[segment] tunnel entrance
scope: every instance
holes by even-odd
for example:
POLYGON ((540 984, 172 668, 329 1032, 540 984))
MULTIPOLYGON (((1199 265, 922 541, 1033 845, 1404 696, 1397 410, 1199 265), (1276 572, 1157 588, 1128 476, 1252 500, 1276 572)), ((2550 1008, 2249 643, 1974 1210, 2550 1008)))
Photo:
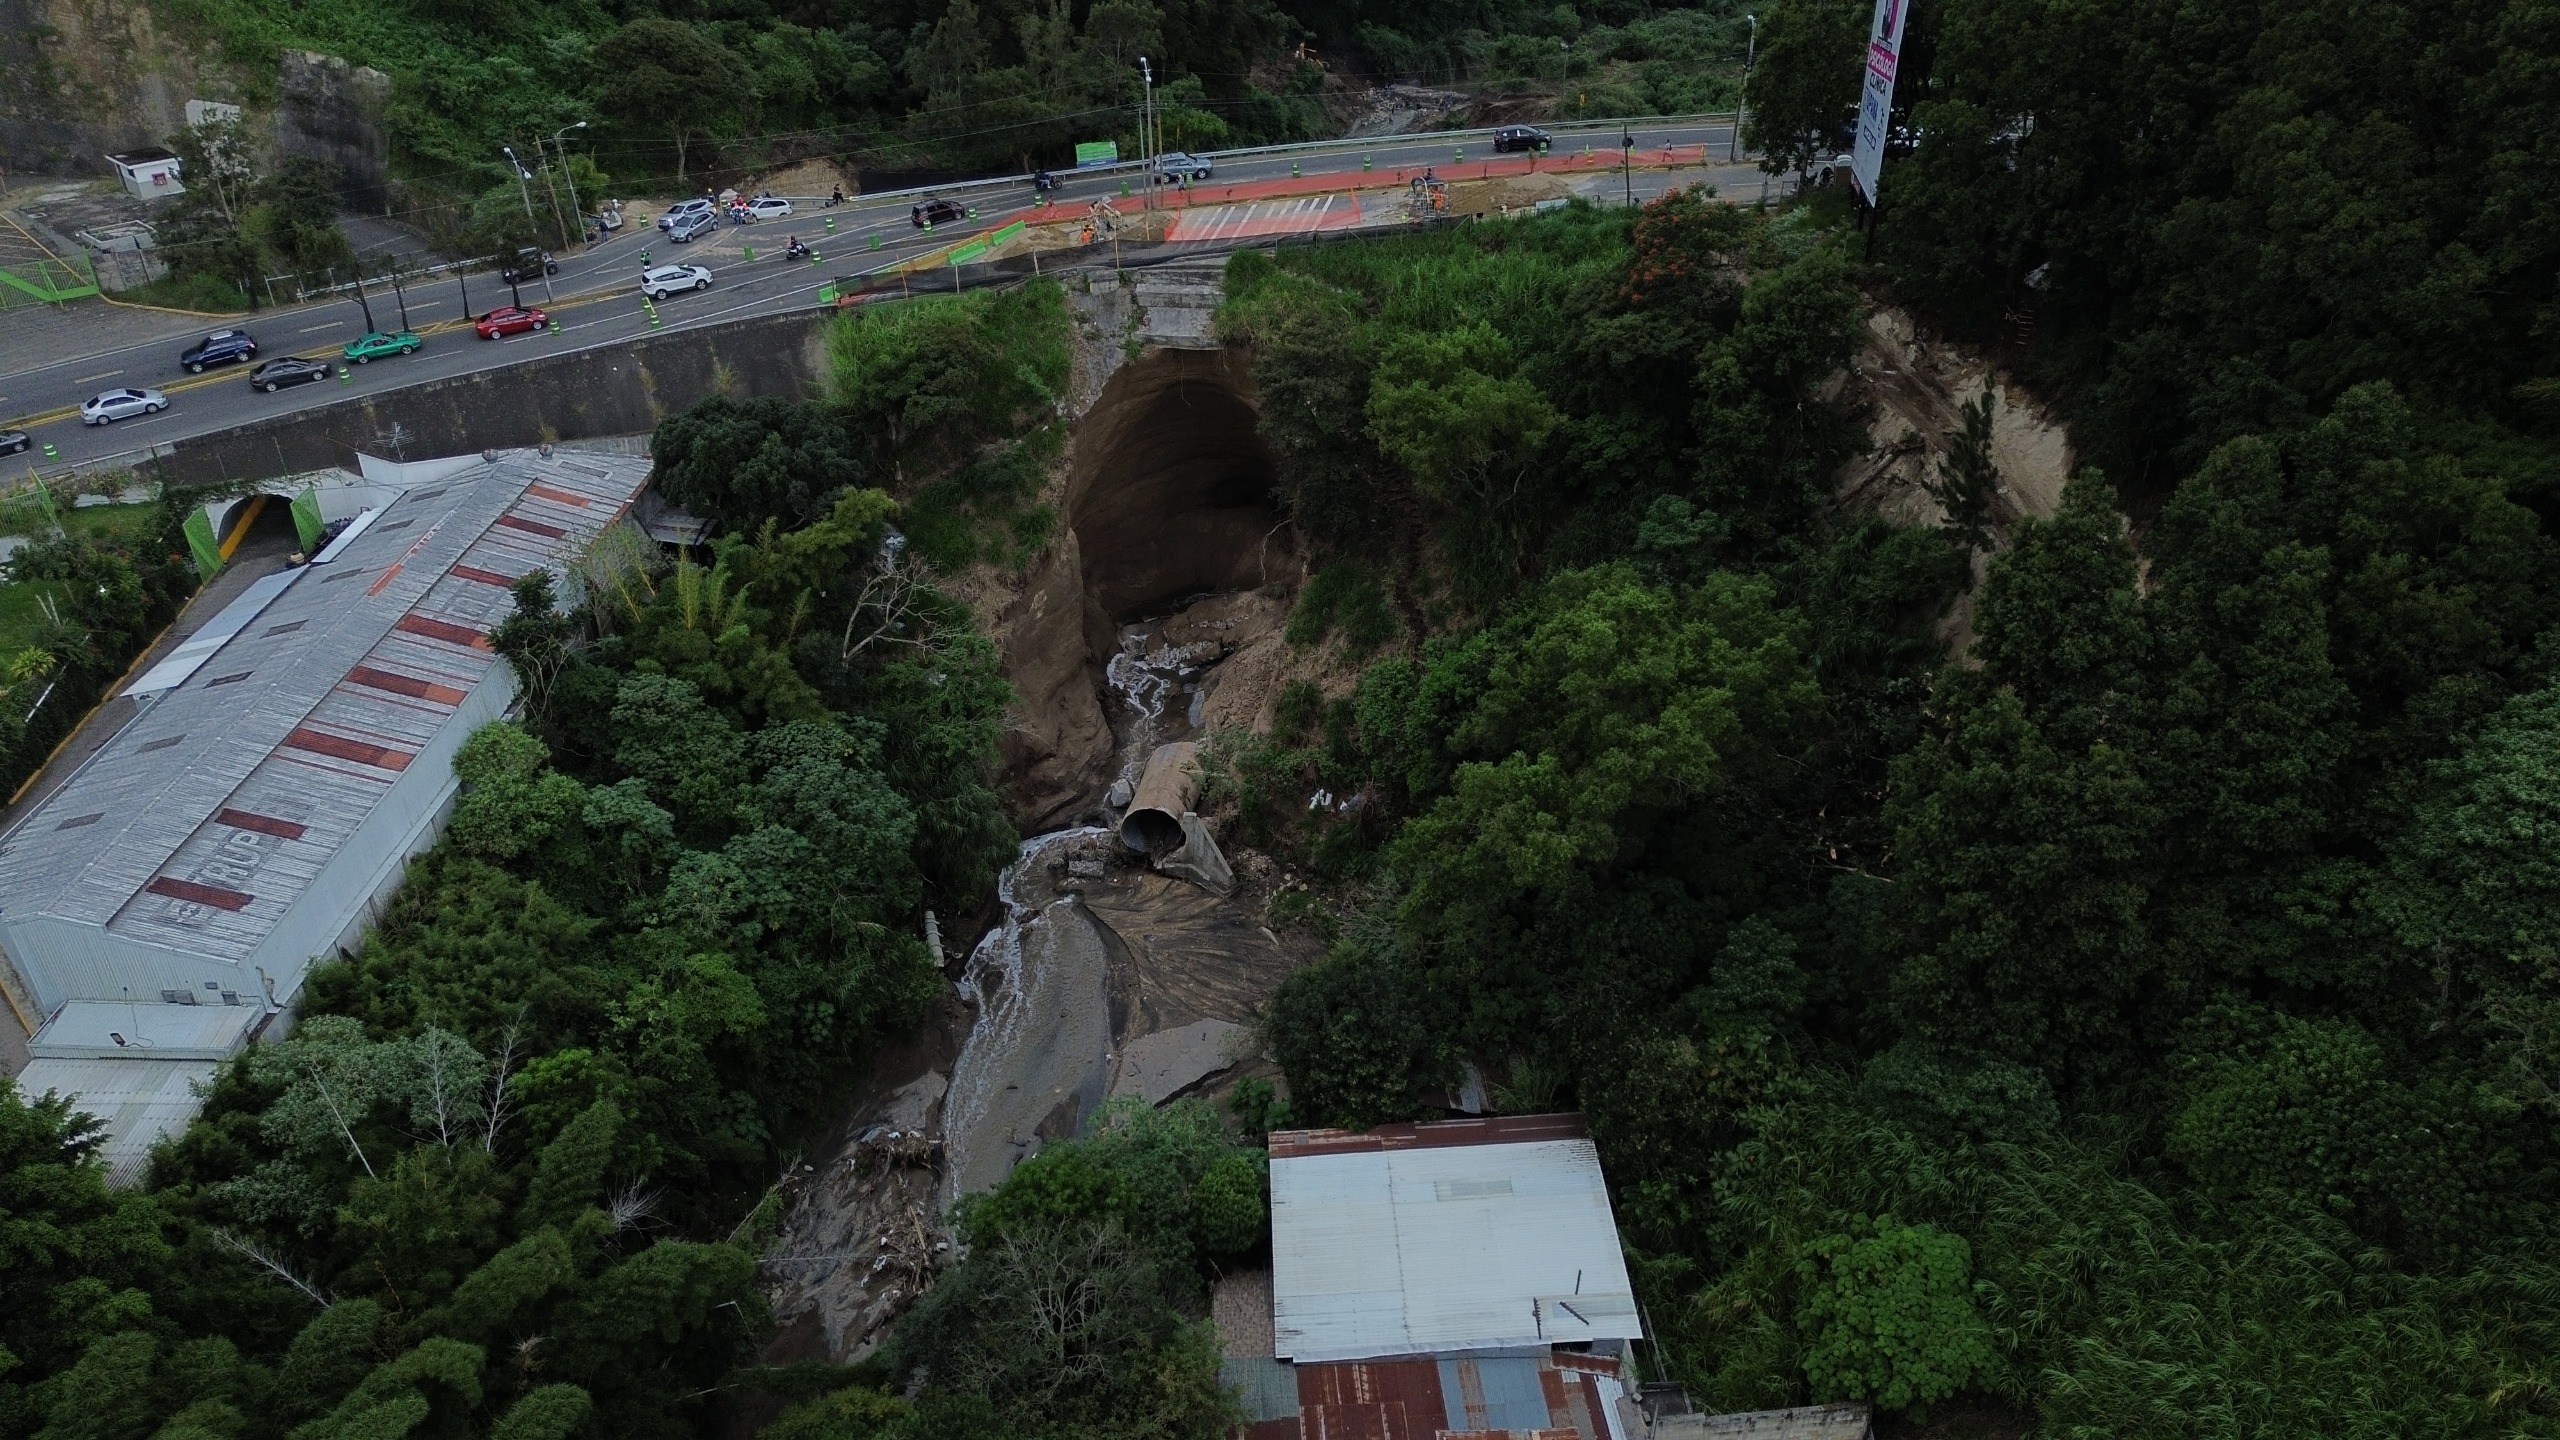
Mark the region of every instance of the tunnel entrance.
POLYGON ((1158 350, 1118 369, 1080 426, 1066 493, 1066 514, 1081 553, 1088 592, 1107 617, 1118 621, 1184 596, 1252 588, 1295 574, 1295 547, 1272 498, 1277 466, 1257 433, 1257 416, 1243 362, 1216 351, 1158 350))
POLYGON ((239 539, 232 557, 293 554, 301 549, 289 496, 255 494, 243 497, 225 509, 214 529, 217 543, 228 543, 237 532, 239 539))

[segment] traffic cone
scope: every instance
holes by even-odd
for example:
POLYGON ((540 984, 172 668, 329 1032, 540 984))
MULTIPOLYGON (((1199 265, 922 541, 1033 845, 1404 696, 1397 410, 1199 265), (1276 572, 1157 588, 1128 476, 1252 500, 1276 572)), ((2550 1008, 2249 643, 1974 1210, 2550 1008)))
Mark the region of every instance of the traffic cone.
POLYGON ((1299 162, 1292 160, 1291 173, 1293 178, 1298 178, 1301 174, 1301 168, 1299 162))
POLYGON ((818 252, 812 251, 810 259, 810 264, 814 268, 821 264, 823 257, 818 252))
POLYGON ((967 218, 973 221, 978 218, 979 211, 973 206, 968 208, 966 212, 967 218))
POLYGON ((881 248, 881 238, 879 234, 875 232, 869 236, 869 249, 876 251, 881 248))
POLYGON ((754 257, 753 245, 750 244, 743 247, 743 262, 747 263, 751 263, 754 257))
POLYGON ((1463 162, 1464 156, 1464 146, 1457 146, 1454 151, 1454 162, 1463 162))
POLYGON ((338 371, 342 386, 352 384, 352 366, 341 366, 338 371))
POLYGON ((824 227, 827 233, 833 234, 836 229, 836 219, 830 215, 824 218, 824 227))
POLYGON ((48 461, 54 461, 59 459, 58 450, 52 442, 48 441, 43 444, 44 458, 48 461))
POLYGON ((1363 160, 1363 168, 1364 172, 1374 170, 1374 161, 1371 155, 1364 153, 1363 160))

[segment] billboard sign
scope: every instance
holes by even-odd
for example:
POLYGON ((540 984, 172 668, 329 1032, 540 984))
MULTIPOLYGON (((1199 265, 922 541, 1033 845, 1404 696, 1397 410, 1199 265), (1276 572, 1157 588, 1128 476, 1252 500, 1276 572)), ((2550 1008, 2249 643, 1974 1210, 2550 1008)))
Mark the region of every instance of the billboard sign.
POLYGON ((1075 147, 1076 166, 1082 168, 1113 165, 1119 161, 1116 142, 1107 140, 1096 142, 1079 142, 1075 147))
POLYGON ((1889 133, 1893 90, 1910 0, 1876 0, 1852 161, 1852 180, 1870 206, 1877 204, 1879 176, 1889 133))

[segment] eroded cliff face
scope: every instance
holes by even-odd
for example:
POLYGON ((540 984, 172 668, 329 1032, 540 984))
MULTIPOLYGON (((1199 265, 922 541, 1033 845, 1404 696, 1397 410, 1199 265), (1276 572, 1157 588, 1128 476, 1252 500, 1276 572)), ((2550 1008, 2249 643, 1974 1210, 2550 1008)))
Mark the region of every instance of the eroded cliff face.
POLYGON ((161 143, 185 123, 185 103, 189 98, 234 99, 238 88, 219 62, 204 64, 198 48, 164 26, 161 15, 135 0, 0 0, 0 161, 11 173, 108 174, 107 153, 161 143))
POLYGON ((1273 461, 1258 438, 1249 369, 1243 358, 1212 350, 1148 350, 1129 360, 1116 342, 1126 295, 1100 281, 1094 295, 1079 295, 1078 421, 1054 500, 1061 514, 1056 541, 1019 581, 966 587, 989 622, 1018 698, 1006 730, 1003 758, 1009 807, 1026 834, 1053 828, 1091 810, 1112 778, 1114 738, 1105 707, 1104 666, 1117 647, 1120 624, 1203 595, 1294 588, 1303 566, 1294 536, 1272 503, 1273 461))

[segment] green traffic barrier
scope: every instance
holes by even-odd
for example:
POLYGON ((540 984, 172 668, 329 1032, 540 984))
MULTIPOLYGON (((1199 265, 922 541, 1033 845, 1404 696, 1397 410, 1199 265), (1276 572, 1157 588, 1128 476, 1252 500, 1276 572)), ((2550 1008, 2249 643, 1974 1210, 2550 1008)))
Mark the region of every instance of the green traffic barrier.
POLYGON ((1301 168, 1299 162, 1292 160, 1291 173, 1293 178, 1301 176, 1301 168))
POLYGON ((824 218, 824 227, 827 233, 833 234, 836 229, 836 219, 832 216, 828 216, 824 218))
POLYGON ((1464 156, 1464 146, 1459 146, 1454 148, 1454 160, 1458 162, 1463 162, 1464 156))
POLYGON ((1369 171, 1374 169, 1374 161, 1371 155, 1364 153, 1363 160, 1363 171, 1369 171))
POLYGON ((44 458, 48 461, 59 460, 58 450, 52 442, 46 441, 43 447, 44 458))
POLYGON ((743 262, 752 263, 754 256, 753 246, 751 244, 743 246, 743 262))
POLYGON ((869 236, 869 249, 876 251, 881 248, 881 236, 875 232, 869 236))

